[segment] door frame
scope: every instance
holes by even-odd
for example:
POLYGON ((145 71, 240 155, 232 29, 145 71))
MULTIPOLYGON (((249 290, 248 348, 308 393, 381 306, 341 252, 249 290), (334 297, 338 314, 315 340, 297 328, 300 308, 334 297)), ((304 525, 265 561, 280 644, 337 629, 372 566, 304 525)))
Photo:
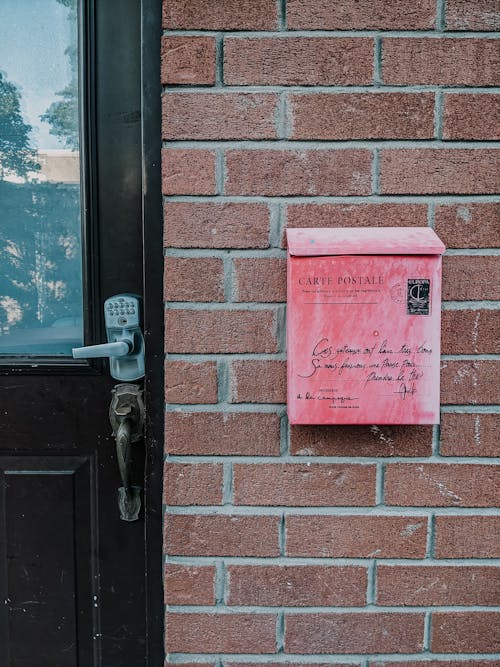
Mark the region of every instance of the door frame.
POLYGON ((164 432, 164 366, 163 249, 163 222, 161 188, 161 103, 160 50, 162 26, 162 0, 141 0, 141 63, 142 89, 141 100, 143 204, 142 208, 144 287, 144 325, 146 368, 147 372, 144 387, 147 408, 145 422, 146 469, 148 474, 145 480, 145 506, 151 508, 145 522, 146 566, 147 667, 162 667, 164 662, 163 538, 163 513, 162 509, 164 432))
MULTIPOLYGON (((144 574, 145 604, 142 611, 146 626, 146 666, 151 667, 163 667, 164 661, 163 629, 164 625, 162 532, 163 516, 162 508, 164 429, 164 367, 163 248, 163 223, 161 189, 161 104, 160 51, 162 28, 162 0, 132 0, 140 13, 140 75, 141 81, 140 104, 140 145, 137 153, 141 162, 137 166, 142 181, 141 206, 143 305, 146 371, 144 394, 146 408, 144 441, 145 445, 145 460, 144 503, 147 510, 144 523, 145 570, 144 574)), ((79 75, 87 82, 82 103, 88 120, 84 124, 82 133, 88 149, 81 151, 81 171, 84 184, 82 206, 86 220, 83 226, 88 260, 84 261, 83 269, 88 288, 84 306, 90 326, 85 331, 86 344, 103 340, 103 324, 91 312, 96 305, 102 303, 102 286, 99 274, 99 240, 96 221, 99 217, 95 201, 96 183, 95 177, 96 161, 95 135, 88 123, 96 123, 95 100, 87 93, 89 85, 95 91, 95 53, 88 53, 92 43, 85 38, 82 46, 86 50, 85 64, 79 75)), ((50 356, 5 356, 0 361, 0 376, 46 375, 51 376, 76 375, 101 375, 106 367, 99 360, 90 362, 50 356)), ((90 8, 91 14, 81 17, 92 25, 93 16, 90 8)), ((92 9, 94 0, 87 5, 92 9)))

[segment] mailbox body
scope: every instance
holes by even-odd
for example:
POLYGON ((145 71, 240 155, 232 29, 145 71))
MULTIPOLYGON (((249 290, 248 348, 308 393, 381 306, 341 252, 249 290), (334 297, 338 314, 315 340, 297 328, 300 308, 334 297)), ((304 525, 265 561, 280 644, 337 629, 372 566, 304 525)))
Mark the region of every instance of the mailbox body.
POLYGON ((439 424, 439 395, 441 256, 445 247, 430 228, 339 228, 335 229, 287 229, 288 256, 287 337, 288 362, 287 369, 288 414, 291 424, 439 424))

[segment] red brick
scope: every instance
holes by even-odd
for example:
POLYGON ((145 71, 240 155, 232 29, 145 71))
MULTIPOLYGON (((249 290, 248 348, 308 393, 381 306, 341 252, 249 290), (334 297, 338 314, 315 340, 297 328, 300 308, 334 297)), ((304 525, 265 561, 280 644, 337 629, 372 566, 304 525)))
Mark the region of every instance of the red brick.
MULTIPOLYGON (((309 667, 325 667, 325 663, 314 663, 306 662, 308 663, 288 662, 274 662, 270 661, 255 663, 251 663, 247 662, 243 663, 231 662, 224 661, 224 666, 227 667, 304 667, 305 663, 309 667)), ((361 667, 360 663, 351 663, 328 662, 328 665, 332 665, 332 667, 361 667)))
POLYGON ((231 362, 231 402, 237 403, 244 402, 271 403, 286 403, 286 362, 274 360, 263 361, 253 360, 231 362))
POLYGON ((234 260, 234 299, 239 302, 286 302, 286 259, 278 258, 240 258, 234 260))
POLYGON ((208 556, 236 556, 277 557, 279 553, 279 528, 280 518, 276 516, 232 516, 210 515, 167 515, 165 530, 165 551, 171 555, 208 556))
POLYGON ((500 517, 496 516, 436 516, 435 521, 435 558, 500 558, 500 517))
POLYGON ((443 149, 426 148, 422 149, 391 149, 382 151, 380 167, 381 171, 380 181, 382 194, 464 194, 468 193, 485 194, 495 193, 500 187, 500 179, 497 162, 497 151, 493 149, 443 149))
POLYGON ((227 614, 167 613, 165 629, 166 643, 166 651, 174 653, 251 653, 255 654, 276 652, 276 616, 272 614, 227 614))
POLYGON ((423 0, 410 7, 405 3, 392 0, 345 0, 333 3, 329 0, 288 0, 287 7, 287 19, 288 29, 295 30, 350 30, 363 29, 386 30, 421 30, 433 28, 434 24, 435 9, 433 0, 423 0))
MULTIPOLYGON (((326 204, 309 203, 288 205, 286 210, 287 224, 289 228, 325 227, 329 228, 336 227, 359 227, 372 226, 376 227, 395 226, 427 226, 427 206, 422 204, 393 204, 389 203, 377 204, 326 204)), ((283 246, 285 243, 285 239, 283 234, 283 246)))
POLYGON ((443 242, 449 248, 487 248, 499 246, 500 212, 500 204, 495 202, 479 203, 468 203, 458 204, 437 205, 435 212, 435 229, 443 242))
POLYGON ((164 471, 164 502, 169 505, 222 505, 222 487, 223 469, 221 464, 188 464, 166 463, 164 471))
POLYGON ((360 567, 323 566, 232 566, 228 568, 229 593, 227 604, 232 605, 281 606, 362 606, 366 603, 367 573, 366 568, 360 567))
POLYGON ((167 351, 181 353, 245 353, 258 352, 269 353, 278 351, 276 313, 271 310, 248 311, 242 310, 176 310, 167 310, 166 325, 167 351))
POLYGON ((500 96, 491 94, 449 94, 444 96, 443 125, 443 138, 457 140, 491 140, 500 139, 500 127, 498 121, 500 114, 500 96))
POLYGON ((286 554, 290 556, 380 558, 424 558, 426 549, 427 518, 423 516, 400 517, 396 516, 372 516, 290 516, 286 518, 287 536, 286 554))
POLYGON ((456 661, 441 660, 421 661, 401 661, 394 662, 391 660, 387 661, 378 661, 369 663, 370 667, 496 667, 496 663, 488 660, 456 661))
POLYGON ((429 456, 432 451, 432 427, 428 426, 374 426, 291 426, 290 442, 291 454, 305 456, 347 456, 351 457, 360 456, 366 457, 387 456, 429 456))
POLYGON ((495 478, 498 482, 498 468, 492 465, 416 464, 411 463, 387 464, 385 474, 385 503, 389 505, 410 506, 448 506, 471 507, 487 507, 494 506, 499 500, 500 485, 495 484, 495 478))
POLYGON ((500 614, 493 612, 456 612, 452 613, 436 612, 432 614, 431 637, 431 651, 439 653, 473 653, 477 652, 492 653, 500 650, 500 635, 499 631, 500 614))
POLYGON ((180 455, 198 454, 203 455, 253 455, 270 456, 279 455, 279 435, 280 427, 278 415, 263 413, 191 413, 169 412, 166 417, 166 448, 169 453, 180 455))
POLYGON ((162 150, 162 192, 166 195, 212 195, 216 193, 215 174, 215 152, 210 150, 178 149, 171 148, 162 150))
POLYGON ((442 354, 465 354, 496 353, 500 351, 498 336, 500 311, 486 309, 476 310, 446 310, 442 312, 442 354))
POLYGON ((295 94, 290 96, 292 119, 292 139, 314 139, 337 140, 364 139, 417 139, 432 138, 434 134, 434 95, 430 93, 354 93, 330 94, 320 93, 318 94, 295 94))
POLYGON ((354 85, 371 84, 373 75, 373 40, 369 38, 307 37, 278 37, 254 39, 227 37, 224 43, 224 80, 227 85, 354 85))
POLYGON ((447 30, 462 31, 472 30, 473 31, 494 31, 500 29, 500 14, 497 0, 474 0, 474 3, 469 0, 447 0, 446 5, 446 14, 445 18, 447 30))
POLYGON ((440 454, 444 456, 480 456, 495 457, 500 456, 500 445, 498 437, 500 430, 500 414, 459 414, 445 413, 441 416, 440 439, 440 454))
POLYGON ((224 269, 222 260, 218 258, 193 258, 165 257, 164 284, 164 293, 166 301, 194 301, 199 302, 224 301, 224 269))
POLYGON ((485 299, 500 300, 500 261, 498 257, 492 256, 456 256, 444 256, 443 261, 443 300, 462 300, 485 299))
POLYGON ((186 566, 175 563, 168 563, 165 568, 165 603, 175 605, 211 605, 215 604, 215 566, 186 566))
POLYGON ((446 404, 462 404, 466 405, 495 404, 500 402, 498 379, 499 375, 498 363, 494 361, 470 361, 446 360, 441 363, 441 403, 446 404))
POLYGON ((399 614, 393 613, 352 613, 346 614, 336 613, 290 614, 286 616, 285 653, 371 653, 420 652, 423 646, 424 614, 410 613, 399 614))
POLYGON ((365 195, 371 193, 371 165, 372 155, 369 150, 307 150, 303 151, 289 150, 231 150, 226 153, 227 170, 226 193, 234 195, 259 195, 266 196, 299 195, 365 195))
POLYGON ((202 30, 273 30, 277 28, 277 4, 272 0, 224 0, 224 2, 211 2, 207 4, 206 0, 170 0, 163 3, 163 27, 169 29, 202 30))
POLYGON ((168 84, 201 85, 215 83, 215 37, 202 37, 170 36, 162 38, 161 47, 161 83, 168 84))
POLYGON ((490 567, 453 566, 449 567, 441 566, 394 566, 378 565, 377 570, 377 604, 391 606, 395 605, 412 606, 443 605, 478 605, 493 606, 497 604, 500 591, 500 578, 498 568, 490 567))
MULTIPOLYGON (((309 667, 325 667, 325 663, 314 663, 306 662, 308 663, 286 662, 274 662, 270 661, 255 663, 251 663, 247 662, 243 663, 231 662, 224 661, 224 666, 227 667, 304 667, 304 663, 309 667)), ((329 662, 328 664, 334 667, 361 667, 360 663, 349 663, 329 662)), ((199 662, 197 666, 199 667, 199 662)))
POLYGON ((496 40, 476 38, 463 39, 457 38, 405 38, 385 38, 382 43, 383 65, 383 81, 387 84, 400 84, 494 86, 500 84, 500 52, 496 40))
POLYGON ((344 506, 348 505, 365 506, 375 505, 375 487, 376 467, 371 465, 331 464, 305 464, 235 464, 234 469, 234 503, 243 505, 298 506, 344 506))
POLYGON ((277 138, 275 119, 279 99, 277 94, 247 93, 170 93, 163 97, 163 118, 164 136, 168 139, 272 139, 277 138))
POLYGON ((166 403, 189 404, 214 404, 218 402, 217 389, 217 371, 216 364, 212 362, 193 363, 185 361, 175 361, 167 360, 165 370, 166 381, 165 392, 166 403))
POLYGON ((165 227, 165 244, 172 247, 199 248, 268 248, 269 244, 270 212, 267 205, 258 203, 227 203, 191 202, 187 203, 175 202, 168 202, 164 204, 165 227))

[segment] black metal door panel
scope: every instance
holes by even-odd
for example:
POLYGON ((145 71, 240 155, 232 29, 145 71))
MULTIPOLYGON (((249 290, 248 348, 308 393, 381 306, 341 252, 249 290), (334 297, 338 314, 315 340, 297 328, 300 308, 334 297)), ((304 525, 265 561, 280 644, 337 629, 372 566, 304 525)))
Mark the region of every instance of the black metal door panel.
MULTIPOLYGON (((161 509, 159 497, 161 461, 161 427, 149 414, 146 421, 146 444, 136 445, 134 460, 136 483, 146 488, 139 522, 120 521, 116 495, 120 480, 108 413, 113 381, 104 362, 76 362, 67 356, 18 356, 0 357, 0 601, 0 664, 9 667, 120 667, 162 664, 161 627, 161 509)), ((80 79, 82 86, 82 195, 84 258, 84 327, 86 344, 105 342, 102 309, 104 299, 119 292, 143 293, 144 255, 148 289, 146 296, 146 404, 161 422, 161 385, 161 303, 153 303, 161 295, 161 228, 158 163, 150 164, 159 157, 159 71, 160 3, 156 0, 80 0, 80 79), (143 252, 144 216, 150 219, 143 252), (148 264, 153 241, 159 251, 148 264), (148 181, 147 197, 143 195, 143 180, 148 181), (140 113, 146 102, 149 118, 140 113)))

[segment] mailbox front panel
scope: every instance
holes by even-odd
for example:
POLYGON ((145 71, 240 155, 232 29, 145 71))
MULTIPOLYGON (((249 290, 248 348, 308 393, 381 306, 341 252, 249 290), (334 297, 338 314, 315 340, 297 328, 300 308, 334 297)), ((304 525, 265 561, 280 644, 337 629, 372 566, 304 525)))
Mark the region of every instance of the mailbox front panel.
POLYGON ((290 256, 288 264, 287 344, 288 348, 288 413, 291 424, 433 424, 439 422, 440 299, 441 285, 441 255, 338 255, 334 256, 290 256))

